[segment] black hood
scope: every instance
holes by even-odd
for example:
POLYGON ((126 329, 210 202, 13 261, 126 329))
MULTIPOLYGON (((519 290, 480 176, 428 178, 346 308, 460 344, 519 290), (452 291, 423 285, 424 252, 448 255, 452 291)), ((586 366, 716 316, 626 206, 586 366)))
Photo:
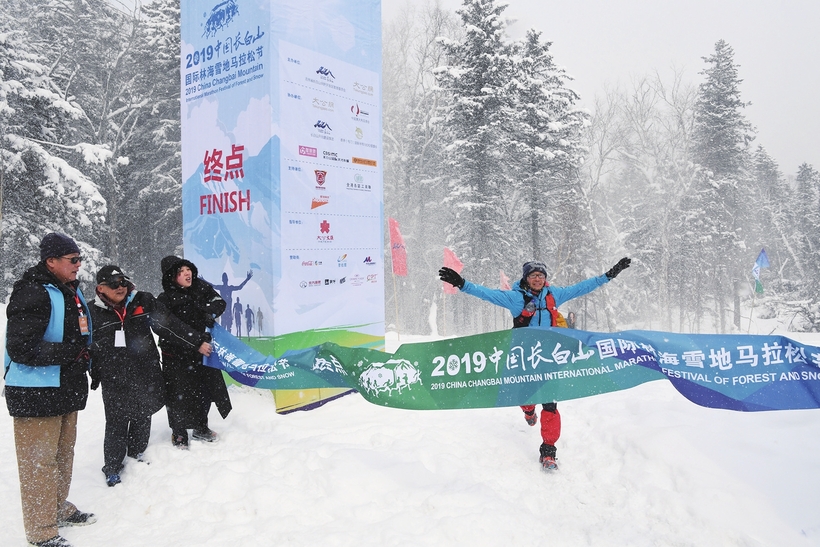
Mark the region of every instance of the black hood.
POLYGON ((167 256, 161 260, 162 282, 163 288, 167 291, 175 288, 179 288, 175 280, 180 268, 186 266, 191 269, 193 281, 198 278, 198 270, 194 264, 187 260, 179 257, 173 256, 167 256))

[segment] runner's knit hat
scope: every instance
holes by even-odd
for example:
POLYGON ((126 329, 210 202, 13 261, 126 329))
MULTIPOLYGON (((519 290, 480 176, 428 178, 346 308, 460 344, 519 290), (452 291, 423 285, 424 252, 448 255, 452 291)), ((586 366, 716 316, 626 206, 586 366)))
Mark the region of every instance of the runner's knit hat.
POLYGON ((40 255, 41 261, 54 257, 61 257, 75 253, 80 253, 80 250, 75 241, 71 238, 63 234, 57 233, 49 233, 40 241, 40 255))
POLYGON ((547 270, 545 264, 541 262, 535 261, 526 262, 523 266, 523 273, 522 278, 525 279, 533 272, 538 272, 542 273, 547 277, 547 270))

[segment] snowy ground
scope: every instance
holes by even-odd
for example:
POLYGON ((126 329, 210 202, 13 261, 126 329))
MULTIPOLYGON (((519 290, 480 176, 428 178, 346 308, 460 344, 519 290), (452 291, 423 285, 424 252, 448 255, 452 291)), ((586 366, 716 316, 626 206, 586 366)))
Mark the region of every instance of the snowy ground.
MULTIPOLYGON (((154 416, 152 439, 146 454, 151 464, 129 463, 119 486, 107 488, 102 473, 103 408, 99 392, 93 392, 80 418, 71 501, 100 517, 95 525, 62 531, 76 547, 129 546, 416 546, 420 545, 695 546, 820 546, 820 413, 816 411, 741 413, 701 408, 683 399, 667 382, 657 381, 625 391, 560 404, 565 429, 558 444, 560 471, 546 474, 537 467, 538 431, 526 425, 519 409, 414 412, 377 407, 352 394, 317 410, 277 416, 270 393, 246 388, 231 388, 234 410, 225 422, 214 411, 211 425, 223 436, 219 444, 194 443, 188 453, 172 448, 164 410, 154 416)), ((0 547, 25 545, 10 417, 0 410, 0 547)), ((801 341, 820 346, 820 335, 800 336, 801 341)))

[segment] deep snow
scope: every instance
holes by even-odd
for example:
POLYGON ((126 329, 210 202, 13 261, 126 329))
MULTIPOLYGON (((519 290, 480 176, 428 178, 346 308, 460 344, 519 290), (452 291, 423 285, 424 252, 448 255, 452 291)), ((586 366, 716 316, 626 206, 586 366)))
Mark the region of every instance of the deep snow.
MULTIPOLYGON (((101 471, 104 418, 100 392, 92 392, 87 409, 80 414, 71 501, 100 516, 96 525, 62 530, 75 547, 253 546, 558 545, 820 546, 820 413, 813 411, 743 413, 701 408, 682 398, 667 381, 657 381, 624 391, 559 404, 565 426, 558 444, 559 472, 543 473, 538 466, 539 429, 527 426, 518 408, 453 411, 408 411, 372 406, 357 395, 347 396, 313 411, 277 416, 270 392, 232 387, 233 413, 224 421, 213 411, 210 425, 221 434, 221 441, 212 445, 194 442, 187 453, 172 447, 164 409, 154 417, 148 464, 128 463, 121 485, 106 487, 101 471)), ((10 416, 0 410, 0 546, 25 545, 10 416)), ((809 344, 820 345, 820 335, 791 336, 809 344)), ((388 351, 396 350, 396 336, 388 336, 388 351)), ((402 342, 424 340, 403 335, 402 342)))

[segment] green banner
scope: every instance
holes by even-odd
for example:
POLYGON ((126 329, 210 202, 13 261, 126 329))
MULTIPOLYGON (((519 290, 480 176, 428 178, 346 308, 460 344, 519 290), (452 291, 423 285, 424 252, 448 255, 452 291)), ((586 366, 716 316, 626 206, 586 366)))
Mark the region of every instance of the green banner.
POLYGON ((288 352, 276 359, 254 351, 217 326, 214 333, 215 353, 208 364, 227 371, 231 377, 242 383, 268 389, 303 389, 329 387, 348 387, 358 390, 369 402, 383 406, 408 409, 455 409, 509 406, 573 399, 624 389, 666 377, 658 371, 635 365, 650 358, 647 351, 639 348, 630 356, 604 357, 596 346, 589 347, 582 340, 561 333, 590 334, 562 329, 517 329, 426 343, 402 345, 394 354, 359 348, 349 348, 329 343, 305 350, 288 352))

